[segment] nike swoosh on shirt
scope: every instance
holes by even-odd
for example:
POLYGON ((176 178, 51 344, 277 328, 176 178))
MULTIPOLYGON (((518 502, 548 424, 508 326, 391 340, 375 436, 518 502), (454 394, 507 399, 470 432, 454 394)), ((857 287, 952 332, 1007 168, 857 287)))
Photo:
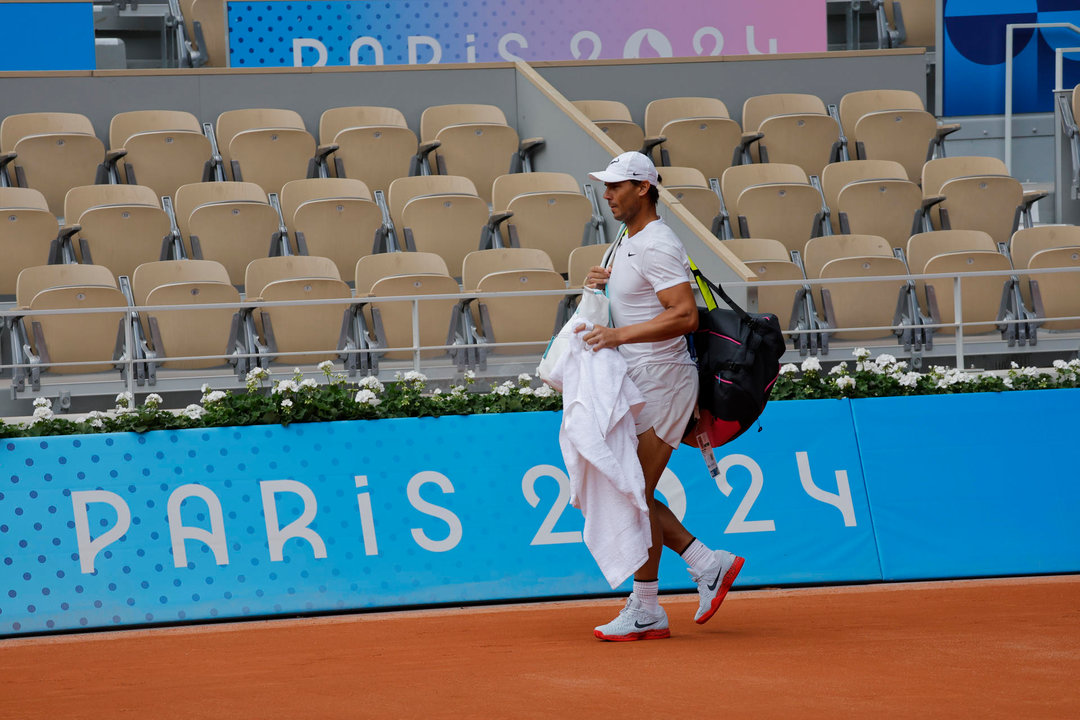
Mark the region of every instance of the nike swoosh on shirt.
POLYGON ((637 255, 634 253, 629 253, 628 251, 627 255, 628 257, 637 255))
POLYGON ((636 628, 645 628, 655 624, 660 621, 651 621, 653 622, 643 624, 636 620, 634 624, 636 628))

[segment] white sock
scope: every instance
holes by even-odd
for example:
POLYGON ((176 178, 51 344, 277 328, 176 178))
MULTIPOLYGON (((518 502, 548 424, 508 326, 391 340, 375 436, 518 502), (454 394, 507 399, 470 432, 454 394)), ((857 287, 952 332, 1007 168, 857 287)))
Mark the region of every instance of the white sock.
POLYGON ((641 606, 650 611, 655 611, 659 609, 658 596, 658 581, 651 581, 643 582, 635 580, 633 584, 633 593, 641 606))
POLYGON ((711 567, 714 562, 714 558, 713 551, 698 540, 696 538, 681 555, 681 556, 694 571, 695 573, 699 574, 711 567))

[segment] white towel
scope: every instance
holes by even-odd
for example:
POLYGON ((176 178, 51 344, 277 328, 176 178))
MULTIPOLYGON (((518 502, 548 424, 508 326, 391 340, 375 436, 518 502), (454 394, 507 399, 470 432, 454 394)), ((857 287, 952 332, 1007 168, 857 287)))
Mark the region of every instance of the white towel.
POLYGON ((603 349, 594 353, 583 341, 584 331, 574 335, 567 350, 552 371, 554 377, 563 387, 563 415, 559 438, 561 450, 571 483, 571 503, 584 514, 584 541, 613 590, 646 562, 652 542, 648 511, 644 494, 644 476, 638 459, 634 417, 645 404, 641 393, 628 377, 625 361, 616 349, 603 349))

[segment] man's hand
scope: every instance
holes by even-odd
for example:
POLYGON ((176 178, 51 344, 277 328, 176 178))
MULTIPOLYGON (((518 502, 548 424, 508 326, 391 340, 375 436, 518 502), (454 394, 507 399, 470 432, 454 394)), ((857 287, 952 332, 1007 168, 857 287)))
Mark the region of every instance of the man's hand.
POLYGON ((610 276, 610 270, 600 266, 593 266, 589 271, 585 281, 585 287, 593 289, 603 289, 606 285, 610 276))
MULTIPOLYGON (((596 325, 583 336, 583 340, 594 352, 604 348, 616 348, 623 343, 620 336, 618 329, 600 325, 596 325)), ((578 326, 573 330, 576 334, 587 330, 587 326, 583 324, 578 326)))

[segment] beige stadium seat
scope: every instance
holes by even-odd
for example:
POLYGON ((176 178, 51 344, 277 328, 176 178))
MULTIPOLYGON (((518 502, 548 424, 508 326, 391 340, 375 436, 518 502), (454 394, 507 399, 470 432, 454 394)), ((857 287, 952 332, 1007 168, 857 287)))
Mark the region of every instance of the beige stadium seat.
POLYGON ((736 166, 728 169, 720 181, 728 211, 734 220, 733 227, 738 237, 764 237, 779 240, 790 250, 802 250, 809 238, 813 236, 821 213, 822 201, 820 193, 810 184, 804 171, 796 165, 775 163, 736 166))
POLYGON ((205 41, 205 50, 208 60, 207 65, 213 67, 225 67, 229 65, 228 56, 227 32, 225 18, 225 0, 180 0, 180 5, 184 16, 188 37, 192 42, 196 42, 196 36, 194 32, 194 23, 199 21, 205 41))
MULTIPOLYGON (((447 274, 426 273, 422 274, 394 274, 379 279, 370 287, 368 308, 372 318, 372 329, 380 346, 389 349, 381 355, 388 359, 405 359, 413 357, 414 337, 412 317, 414 303, 403 301, 377 301, 381 297, 422 297, 426 295, 457 295, 460 291, 457 282, 447 274)), ((458 300, 453 298, 422 300, 417 303, 419 345, 423 347, 453 344, 459 317, 458 300)), ((442 357, 448 353, 445 349, 420 350, 420 358, 442 357)), ((399 253, 406 256, 420 253, 399 253)))
POLYGON ((979 176, 1008 176, 1008 171, 1003 161, 995 157, 977 156, 956 156, 944 158, 937 158, 929 161, 923 166, 921 178, 924 194, 939 194, 944 184, 950 180, 962 177, 979 176))
POLYGON ((467 176, 475 185, 479 195, 485 202, 491 203, 492 184, 497 177, 512 171, 519 148, 519 139, 516 130, 509 126, 502 111, 493 105, 455 104, 428 107, 421 116, 421 143, 440 142, 431 159, 432 171, 442 175, 467 176))
POLYGON ((414 250, 440 254, 455 275, 459 270, 466 254, 480 248, 481 237, 489 216, 487 204, 476 193, 475 187, 468 178, 453 176, 417 176, 397 179, 390 185, 389 206, 395 225, 399 242, 408 248, 410 241, 414 250))
POLYGON ((625 151, 638 151, 642 149, 644 142, 644 131, 633 120, 630 112, 626 105, 619 101, 605 100, 585 100, 572 102, 574 106, 579 110, 603 132, 625 151))
POLYGON ((357 296, 368 295, 375 283, 385 278, 403 275, 422 275, 427 274, 450 275, 447 265, 439 254, 426 252, 389 252, 365 256, 359 259, 355 267, 355 285, 357 296))
POLYGON ((280 193, 282 186, 289 181, 313 176, 314 160, 317 150, 315 140, 306 130, 302 119, 297 111, 281 109, 241 109, 223 112, 218 117, 216 129, 217 142, 230 179, 257 183, 267 193, 280 193))
POLYGON ((116 279, 110 270, 104 266, 76 264, 67 264, 39 265, 24 268, 18 273, 16 287, 16 306, 21 309, 28 309, 32 300, 38 293, 51 288, 70 286, 102 286, 116 289, 118 287, 116 279))
MULTIPOLYGON (((1080 320, 1074 319, 1080 316, 1080 285, 1077 281, 1078 272, 1031 276, 1031 292, 1039 297, 1036 305, 1040 317, 1051 318, 1041 322, 1041 327, 1054 331, 1080 329, 1080 320), (1052 318, 1074 318, 1057 320, 1052 318)), ((1031 270, 1049 268, 1069 268, 1080 271, 1080 246, 1043 249, 1037 252, 1030 259, 1026 268, 1031 270)))
POLYGON ((653 152, 654 160, 659 159, 658 165, 697 168, 708 178, 718 178, 730 167, 741 150, 742 132, 739 124, 732 120, 724 103, 716 98, 691 97, 680 97, 655 100, 647 105, 645 113, 645 132, 649 142, 660 137, 666 138, 653 152))
POLYGON ((945 199, 939 206, 941 229, 974 229, 986 231, 998 242, 1007 242, 1020 224, 1023 212, 1024 194, 1020 183, 1013 178, 1005 176, 979 176, 952 179, 943 185, 940 192, 945 199))
POLYGON ((851 92, 842 98, 839 108, 843 128, 855 159, 881 159, 897 161, 904 166, 910 180, 920 182, 923 164, 932 158, 936 148, 947 134, 959 129, 958 125, 939 126, 933 115, 927 113, 919 95, 911 91, 882 89, 851 92))
POLYGON ((515 270, 555 270, 552 260, 543 250, 522 248, 499 248, 472 252, 467 255, 463 263, 462 278, 462 286, 467 291, 473 291, 478 288, 480 280, 492 273, 515 270))
POLYGON ((392 181, 409 175, 412 161, 418 150, 416 134, 407 127, 405 116, 395 108, 368 106, 356 106, 327 109, 320 118, 319 136, 321 145, 337 145, 333 164, 337 177, 361 179, 372 192, 378 191, 387 192, 392 181))
POLYGON ((591 231, 592 206, 580 189, 574 177, 568 174, 551 172, 532 172, 501 175, 493 183, 493 203, 495 212, 510 212, 514 215, 501 226, 505 245, 539 249, 548 254, 558 271, 564 272, 568 267, 570 253, 586 241, 591 231))
POLYGON ((137 306, 147 305, 146 299, 151 290, 160 286, 171 284, 196 283, 217 283, 232 284, 229 275, 225 267, 219 263, 207 260, 181 259, 149 262, 138 266, 131 277, 133 296, 137 306))
POLYGON ((571 253, 569 261, 568 284, 570 288, 582 288, 591 267, 600 266, 606 253, 610 248, 612 244, 594 244, 577 248, 571 253))
MULTIPOLYGON (((804 279, 802 271, 791 259, 787 249, 782 242, 769 239, 750 238, 744 239, 727 239, 722 243, 735 254, 757 277, 761 281, 778 281, 782 280, 799 281, 804 279)), ((781 328, 790 328, 796 299, 800 289, 799 283, 788 286, 767 286, 758 288, 758 312, 770 312, 777 315, 781 328)))
POLYGON ((171 225, 168 216, 158 204, 157 197, 151 188, 137 185, 90 185, 70 189, 66 196, 64 214, 69 223, 81 227, 73 239, 78 238, 75 247, 79 261, 107 266, 118 276, 131 276, 137 266, 143 263, 163 259, 167 256, 171 241, 171 225))
MULTIPOLYGON (((216 367, 234 363, 233 355, 239 351, 238 340, 240 329, 238 308, 197 308, 201 304, 229 303, 239 305, 241 296, 225 275, 224 280, 188 280, 160 284, 148 290, 145 305, 183 305, 191 308, 146 311, 142 319, 148 327, 148 335, 155 357, 155 363, 168 368, 194 369, 216 367), (169 358, 193 358, 175 360, 169 358)), ((194 263, 206 261, 183 260, 178 263, 194 263)))
MULTIPOLYGON (((952 230, 916 234, 909 239, 907 247, 908 266, 913 274, 960 273, 1011 269, 1008 258, 999 253, 992 237, 985 232, 974 230, 952 230)), ((1003 289, 1009 277, 978 277, 962 279, 962 299, 964 321, 995 320, 1000 312, 1003 289)), ((929 299, 933 294, 939 319, 934 322, 950 323, 954 321, 953 283, 952 279, 916 280, 916 295, 929 316, 935 310, 929 299)), ((981 334, 993 331, 994 325, 981 325, 973 328, 965 327, 964 334, 981 334)), ((935 328, 934 333, 953 334, 954 328, 935 328)))
POLYGON ((900 6, 906 37, 902 45, 927 47, 933 49, 936 45, 935 27, 936 23, 936 13, 935 0, 892 0, 884 3, 886 15, 889 25, 893 27, 897 26, 894 8, 894 3, 900 6))
POLYGON ((663 167, 660 178, 662 187, 669 191, 704 226, 717 235, 719 228, 718 224, 721 211, 721 200, 709 186, 708 181, 702 173, 695 168, 671 167, 663 167))
POLYGON ((127 154, 117 162, 122 182, 150 187, 158 197, 173 196, 180 185, 202 181, 206 164, 211 158, 211 144, 203 134, 199 120, 188 112, 164 110, 146 110, 119 113, 112 118, 109 131, 110 147, 113 151, 124 150, 127 154))
POLYGON ((254 259, 268 256, 277 242, 279 219, 273 208, 269 205, 262 189, 253 182, 192 183, 178 188, 175 205, 178 224, 183 235, 189 239, 191 250, 190 257, 216 261, 225 266, 234 285, 241 285, 248 263, 254 259))
POLYGON ((301 233, 308 254, 330 258, 340 268, 347 272, 354 268, 358 259, 373 252, 376 235, 382 225, 382 212, 372 199, 369 189, 362 181, 348 178, 313 178, 291 181, 283 187, 281 196, 282 210, 288 226, 295 233, 301 233))
MULTIPOLYGON (((32 353, 38 358, 38 371, 44 369, 57 374, 75 374, 103 372, 113 369, 116 349, 126 314, 123 309, 96 313, 79 313, 33 316, 25 318, 32 353), (77 362, 86 364, 64 366, 59 363, 77 362)), ((118 289, 104 285, 66 285, 43 289, 37 292, 29 302, 27 310, 81 310, 93 308, 122 308, 128 306, 125 297, 118 289)))
POLYGON ((917 185, 906 179, 867 180, 848 184, 839 193, 837 203, 837 220, 841 234, 868 234, 884 237, 893 247, 902 247, 910 236, 922 230, 923 194, 917 185))
POLYGON ((0 256, 3 260, 0 264, 0 296, 10 296, 15 294, 18 275, 23 268, 49 263, 53 241, 57 239, 58 225, 56 218, 49 210, 44 196, 37 190, 21 188, 0 187, 0 256))
MULTIPOLYGON (((524 345, 491 348, 494 353, 505 355, 540 355, 556 331, 563 299, 562 295, 519 297, 493 297, 481 299, 478 306, 484 338, 487 343, 529 343, 524 345)), ((566 291, 566 284, 560 274, 550 270, 511 270, 491 273, 481 278, 476 288, 479 293, 554 290, 566 291)))
POLYGON ((311 256, 264 257, 253 261, 247 267, 245 282, 249 298, 269 302, 341 299, 341 304, 279 306, 258 308, 256 327, 275 362, 284 365, 312 364, 336 359, 343 344, 347 318, 351 301, 351 291, 341 279, 337 268, 330 259, 311 256))
POLYGON ((815 300, 823 310, 826 324, 840 330, 830 331, 831 338, 857 340, 886 338, 893 335, 899 296, 907 283, 903 279, 883 281, 872 278, 886 276, 907 276, 907 270, 902 261, 893 256, 889 243, 883 238, 865 235, 836 235, 811 239, 805 247, 804 261, 807 279, 854 278, 866 278, 866 282, 851 282, 819 285, 814 288, 815 300), (882 330, 860 330, 851 328, 887 328, 882 330))
POLYGON ((869 180, 907 179, 907 172, 899 162, 885 160, 849 160, 851 161, 833 163, 824 168, 821 176, 822 188, 827 205, 835 217, 837 213, 839 192, 850 183, 869 180))
MULTIPOLYGON (((1080 249, 1080 227, 1069 225, 1048 225, 1016 230, 1010 242, 1010 254, 1014 269, 1021 270, 1027 268, 1036 254, 1044 251, 1065 248, 1080 249)), ((1033 277, 1024 275, 1020 275, 1020 286, 1023 299, 1028 307, 1032 307, 1030 281, 1034 280, 1040 284, 1047 280, 1051 283, 1075 281, 1076 277, 1065 274, 1058 276, 1033 277)), ((1046 255, 1043 262, 1057 255, 1046 255)))
POLYGON ((72 113, 46 113, 9 114, 0 124, 0 152, 17 154, 7 169, 15 186, 38 189, 45 197, 50 211, 55 215, 62 215, 65 195, 70 188, 95 183, 99 167, 106 159, 104 145, 96 136, 90 120, 84 115, 72 113))
POLYGON ((839 141, 840 129, 835 120, 829 116, 824 102, 815 95, 787 93, 751 97, 746 100, 743 107, 743 125, 747 132, 761 133, 763 137, 749 148, 754 162, 778 162, 798 165, 809 175, 820 175, 825 166, 839 157, 839 141))

